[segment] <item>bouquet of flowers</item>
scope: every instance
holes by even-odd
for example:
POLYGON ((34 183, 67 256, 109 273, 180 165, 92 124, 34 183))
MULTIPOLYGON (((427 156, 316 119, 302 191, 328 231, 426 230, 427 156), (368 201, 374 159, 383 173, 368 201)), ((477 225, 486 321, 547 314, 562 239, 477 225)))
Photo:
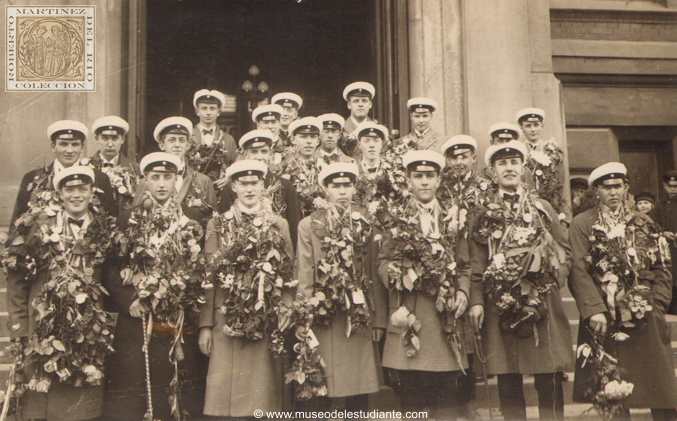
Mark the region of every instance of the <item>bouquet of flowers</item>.
POLYGON ((650 286, 656 275, 650 270, 651 264, 660 260, 669 261, 670 257, 668 245, 657 224, 640 214, 633 214, 624 204, 614 213, 600 206, 600 211, 597 221, 592 227, 592 232, 589 239, 591 244, 590 253, 588 260, 591 265, 592 274, 599 291, 606 302, 613 320, 621 327, 631 328, 644 319, 646 312, 653 311, 650 286))
POLYGON ((293 279, 293 263, 291 257, 287 255, 286 246, 281 230, 276 224, 274 214, 264 208, 256 214, 242 213, 236 205, 228 211, 212 220, 213 228, 209 235, 219 234, 220 243, 218 250, 210 256, 209 262, 210 272, 215 274, 217 287, 226 291, 225 298, 219 310, 225 317, 224 332, 228 336, 245 338, 251 341, 260 339, 278 327, 278 314, 282 305, 282 290, 297 285, 293 279))
POLYGON ((602 338, 597 334, 593 334, 592 345, 585 343, 580 345, 577 350, 577 358, 582 360, 582 367, 589 363, 592 367, 593 373, 592 380, 589 384, 586 393, 592 398, 593 408, 605 421, 609 421, 617 415, 623 415, 626 411, 624 400, 632 393, 634 385, 621 379, 622 371, 618 364, 618 360, 606 352, 602 345, 602 338))
POLYGON ((441 174, 440 185, 437 191, 437 199, 448 209, 453 221, 452 231, 458 232, 462 232, 467 236, 466 225, 471 215, 480 210, 483 206, 487 206, 494 191, 489 181, 481 179, 475 175, 474 171, 468 172, 465 176, 461 176, 451 169, 449 169, 441 174))
POLYGON ((327 326, 331 324, 334 317, 341 311, 347 311, 349 321, 346 336, 350 336, 351 332, 364 332, 369 328, 374 306, 366 300, 372 287, 368 274, 367 254, 372 235, 372 227, 364 210, 356 206, 350 212, 339 205, 331 204, 321 199, 316 199, 317 209, 312 216, 312 229, 323 242, 322 250, 327 254, 316 263, 316 278, 314 286, 315 295, 311 298, 311 302, 316 308, 314 319, 316 323, 327 326))
MULTIPOLYGON (((539 197, 543 198, 551 204, 558 214, 564 214, 569 210, 567 201, 562 196, 562 186, 563 180, 559 180, 558 167, 563 164, 564 158, 564 153, 554 140, 550 139, 544 143, 543 152, 536 150, 529 150, 529 158, 526 164, 533 172, 539 197)), ((559 219, 564 219, 561 215, 559 219)))
POLYGON ((221 178, 226 167, 230 164, 231 160, 226 150, 222 148, 222 139, 209 145, 204 144, 200 145, 192 144, 186 155, 186 161, 189 167, 195 171, 207 175, 213 182, 221 178))
MULTIPOLYGON (((456 280, 457 266, 454 256, 456 237, 449 234, 450 215, 440 212, 438 218, 439 232, 423 233, 420 228, 419 212, 412 199, 409 203, 396 209, 394 213, 397 220, 396 226, 392 229, 392 250, 390 260, 398 269, 402 275, 390 280, 390 287, 403 292, 409 291, 416 292, 435 298, 437 311, 444 320, 447 342, 461 367, 462 344, 454 317, 448 317, 454 304, 458 285, 456 280)), ((404 334, 408 339, 406 345, 411 346, 407 356, 414 357, 419 347, 416 334, 420 328, 415 316, 409 309, 401 309, 400 316, 406 314, 408 330, 404 334)), ((403 325, 403 321, 399 322, 391 317, 393 324, 403 325)))
POLYGON ((45 268, 48 272, 49 280, 44 285, 40 296, 36 297, 32 304, 39 313, 36 330, 29 338, 24 352, 28 363, 36 365, 36 370, 31 379, 25 382, 28 389, 46 393, 55 379, 78 386, 102 384, 106 356, 112 352, 114 318, 103 309, 102 295, 108 293, 93 276, 95 268, 103 263, 111 245, 111 233, 114 228, 113 219, 99 212, 95 206, 90 205, 91 222, 80 239, 74 239, 63 224, 67 217, 60 212, 50 219, 45 211, 38 213, 32 222, 27 217, 23 220, 31 230, 24 243, 18 246, 11 246, 8 254, 27 253, 27 260, 33 262, 33 270, 26 273, 29 279, 34 279, 39 272, 35 268, 45 268))

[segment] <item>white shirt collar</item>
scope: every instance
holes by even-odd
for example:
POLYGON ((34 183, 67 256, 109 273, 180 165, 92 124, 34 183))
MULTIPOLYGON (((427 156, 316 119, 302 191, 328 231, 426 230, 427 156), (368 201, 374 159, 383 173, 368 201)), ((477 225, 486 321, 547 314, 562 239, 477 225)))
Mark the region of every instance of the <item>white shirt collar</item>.
POLYGON ((258 213, 262 206, 261 202, 257 203, 257 205, 253 208, 246 208, 242 206, 241 207, 238 201, 238 208, 244 213, 246 213, 252 215, 258 213))
POLYGON ((108 161, 100 152, 99 154, 102 161, 102 164, 106 164, 107 163, 112 164, 115 166, 116 166, 118 162, 119 154, 115 156, 112 160, 108 161))
MULTIPOLYGON (((56 174, 60 172, 66 168, 61 163, 61 162, 56 159, 55 158, 53 166, 53 170, 54 174, 56 174)), ((73 165, 78 165, 76 164, 75 164, 73 165)))
POLYGON ((523 197, 523 190, 521 186, 520 187, 519 185, 514 193, 503 189, 499 186, 498 193, 502 198, 503 194, 514 195, 512 194, 518 195, 521 197, 523 197))
POLYGON ((431 129, 429 126, 428 128, 421 133, 416 129, 414 129, 414 132, 417 137, 423 137, 429 133, 431 129))
POLYGON ((338 148, 337 148, 332 152, 330 153, 325 151, 325 150, 321 148, 319 149, 321 156, 329 156, 338 155, 338 148))

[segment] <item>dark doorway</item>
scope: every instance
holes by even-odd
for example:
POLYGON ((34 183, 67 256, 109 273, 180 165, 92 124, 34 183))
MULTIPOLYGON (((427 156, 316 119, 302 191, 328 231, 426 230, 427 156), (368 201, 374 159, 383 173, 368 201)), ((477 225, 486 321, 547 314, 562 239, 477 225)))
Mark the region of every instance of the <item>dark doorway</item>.
MULTIPOLYGON (((259 80, 264 80, 269 86, 268 97, 280 91, 292 91, 302 96, 305 101, 300 116, 334 112, 347 116, 347 110, 342 95, 343 88, 350 82, 363 79, 376 85, 375 2, 360 0, 202 0, 198 1, 148 0, 147 51, 147 106, 144 153, 157 149, 152 136, 153 127, 163 118, 174 115, 181 115, 197 122, 192 103, 193 92, 201 88, 215 89, 230 95, 240 95, 250 67, 255 64, 260 70, 259 80)), ((237 138, 247 128, 233 127, 232 134, 237 138)))

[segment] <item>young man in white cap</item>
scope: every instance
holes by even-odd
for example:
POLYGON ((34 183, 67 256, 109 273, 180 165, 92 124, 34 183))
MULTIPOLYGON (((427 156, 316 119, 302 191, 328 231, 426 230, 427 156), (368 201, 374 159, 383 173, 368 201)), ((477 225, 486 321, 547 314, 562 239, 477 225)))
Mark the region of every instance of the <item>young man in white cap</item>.
POLYGON ((175 191, 178 168, 183 162, 177 155, 163 152, 147 154, 141 161, 146 191, 141 197, 142 202, 121 213, 117 221, 121 248, 119 257, 110 257, 106 267, 105 286, 109 292, 112 309, 118 312, 116 331, 113 347, 115 351, 108 364, 105 404, 106 419, 115 420, 140 419, 171 419, 186 411, 193 416, 200 416, 203 408, 207 360, 198 349, 198 301, 202 293, 201 272, 192 270, 192 258, 198 266, 203 233, 200 223, 202 216, 198 210, 178 200, 175 191), (177 382, 177 369, 184 373, 177 382))
POLYGON ((341 139, 342 131, 345 121, 340 115, 331 113, 318 116, 318 120, 322 123, 322 128, 320 136, 320 144, 315 153, 315 159, 319 169, 333 162, 342 162, 346 163, 355 162, 355 160, 343 152, 337 145, 341 139))
POLYGON ((367 82, 355 82, 347 85, 343 92, 343 98, 347 103, 347 107, 350 111, 350 115, 343 126, 343 134, 338 146, 347 156, 354 157, 358 152, 355 130, 360 123, 370 120, 369 113, 372 107, 372 102, 376 92, 374 86, 367 82))
MULTIPOLYGON (((176 156, 180 161, 178 166, 177 177, 175 184, 175 193, 180 203, 183 203, 200 211, 203 216, 203 223, 206 224, 207 220, 217 208, 217 199, 211 179, 205 175, 195 171, 186 164, 186 155, 190 146, 190 138, 192 131, 192 123, 184 117, 169 117, 159 122, 154 131, 154 138, 162 151, 176 156)), ((134 206, 142 203, 147 187, 145 180, 141 180, 138 186, 134 201, 134 206)))
POLYGON ((296 146, 296 152, 288 158, 287 163, 280 176, 292 182, 298 194, 299 203, 301 207, 303 217, 310 215, 314 209, 313 201, 317 197, 322 196, 322 191, 317 182, 317 175, 321 168, 316 167, 316 162, 315 155, 319 141, 322 124, 316 117, 305 117, 292 122, 289 128, 289 134, 293 139, 293 141, 296 146))
MULTIPOLYGON (((296 241, 296 229, 301 218, 301 211, 296 190, 292 182, 269 171, 265 174, 264 185, 265 189, 264 193, 267 199, 265 204, 271 207, 274 212, 286 219, 289 224, 291 236, 295 247, 296 241)), ((266 163, 270 171, 273 152, 271 147, 272 141, 272 133, 267 130, 254 130, 247 133, 240 138, 239 145, 243 158, 256 160, 266 163)), ((236 195, 230 186, 226 185, 220 194, 219 203, 219 213, 225 213, 236 200, 236 195)))
POLYGON ((558 213, 560 219, 571 218, 571 211, 567 200, 564 196, 564 182, 565 178, 564 153, 557 142, 552 138, 548 140, 541 139, 541 132, 543 127, 545 114, 543 110, 538 108, 526 108, 519 111, 516 115, 516 119, 524 136, 523 141, 528 148, 529 155, 526 164, 533 172, 534 185, 538 192, 540 197, 549 202, 558 213))
POLYGON ((106 116, 96 120, 91 128, 100 150, 89 158, 82 159, 80 164, 85 164, 103 172, 108 176, 113 189, 113 193, 118 202, 118 210, 121 211, 131 206, 140 174, 139 165, 121 153, 121 148, 125 141, 130 125, 123 119, 117 116, 106 116))
MULTIPOLYGON (((34 208, 48 205, 49 199, 45 200, 41 193, 54 191, 53 179, 56 174, 63 170, 79 163, 89 131, 85 125, 77 121, 67 120, 61 120, 50 125, 47 130, 47 135, 51 143, 54 156, 54 162, 46 166, 30 171, 24 175, 20 185, 10 223, 10 239, 15 227, 15 222, 20 216, 34 208)), ((118 211, 118 206, 113 194, 108 177, 100 171, 95 170, 94 190, 95 196, 105 211, 111 215, 116 216, 118 211)))
POLYGON ((290 395, 285 383, 282 358, 276 358, 269 350, 271 335, 283 323, 278 308, 293 301, 294 291, 285 285, 293 281, 294 254, 287 221, 261 204, 264 181, 268 169, 265 163, 255 160, 241 160, 227 168, 227 177, 237 199, 230 210, 212 219, 208 225, 205 252, 210 260, 216 262, 208 280, 214 286, 206 291, 206 303, 200 306, 200 350, 210 358, 204 412, 208 416, 253 418, 260 411, 284 411, 285 395, 290 395), (259 282, 247 282, 246 290, 235 288, 227 279, 233 279, 235 284, 245 279, 267 262, 270 252, 278 253, 275 268, 270 270, 273 280, 279 276, 280 283, 266 281, 265 292, 259 290, 259 282), (267 245, 259 251, 246 251, 252 237, 267 245), (247 255, 249 260, 242 264, 238 259, 240 255, 247 255), (242 299, 242 294, 250 294, 257 299, 242 299), (261 308, 256 306, 257 301, 263 304, 261 308))
POLYGON ((280 136, 281 124, 281 117, 284 112, 283 108, 277 104, 270 104, 257 107, 252 113, 252 119, 256 124, 258 130, 269 130, 272 136, 271 155, 271 159, 269 165, 269 169, 275 174, 279 174, 286 165, 287 154, 288 155, 293 153, 293 146, 289 138, 283 140, 280 136))
POLYGON ((399 139, 398 143, 402 142, 411 149, 420 150, 430 150, 440 152, 440 148, 444 140, 444 135, 439 133, 434 132, 430 126, 434 111, 437 109, 437 102, 431 98, 421 97, 412 98, 407 101, 407 107, 409 111, 412 130, 409 134, 399 139))
POLYGON ((570 326, 563 307, 560 289, 565 285, 571 264, 571 250, 552 206, 529 191, 521 182, 527 151, 523 142, 512 141, 490 146, 485 153, 486 166, 491 168, 499 187, 490 203, 475 213, 469 224, 469 245, 473 287, 470 297, 469 315, 475 331, 482 333, 482 345, 487 358, 486 367, 487 374, 497 376, 501 410, 506 420, 526 420, 526 406, 523 388, 523 375, 534 375, 534 383, 539 399, 539 416, 541 420, 564 419, 563 373, 571 370, 573 366, 572 344, 570 326))
POLYGON ((303 104, 302 98, 297 94, 290 92, 282 92, 274 95, 271 99, 271 103, 276 104, 281 106, 283 111, 280 120, 280 137, 284 142, 288 141, 290 135, 289 130, 289 125, 299 117, 299 111, 303 104))
MULTIPOLYGON (((489 201, 493 192, 488 181, 478 176, 476 166, 476 155, 477 143, 475 139, 467 135, 457 135, 447 140, 441 147, 441 152, 445 156, 446 164, 436 196, 444 208, 448 210, 456 231, 457 243, 467 241, 468 237, 468 222, 474 213, 489 201)), ((457 379, 458 416, 468 421, 477 418, 476 412, 471 408, 469 402, 475 398, 476 378, 473 371, 474 343, 475 332, 466 313, 462 318, 463 326, 463 335, 465 350, 468 359, 469 369, 457 379)))
POLYGON ((422 411, 428 405, 435 419, 450 419, 454 414, 456 381, 461 372, 468 367, 466 356, 462 349, 458 320, 465 311, 470 293, 470 281, 467 272, 467 253, 458 253, 466 248, 457 248, 455 238, 448 228, 446 211, 436 199, 435 194, 445 162, 444 157, 439 152, 410 150, 401 157, 412 193, 409 200, 399 207, 391 210, 398 222, 393 228, 384 232, 383 245, 379 254, 379 274, 383 283, 390 290, 389 301, 390 314, 383 356, 383 366, 399 370, 402 412, 422 411))
MULTIPOLYGON (((24 382, 28 389, 22 397, 21 412, 17 414, 21 419, 70 420, 83 420, 96 419, 103 414, 104 366, 112 349, 114 321, 112 314, 105 312, 101 284, 103 263, 110 248, 110 232, 113 228, 113 218, 90 206, 93 196, 94 170, 85 166, 70 166, 55 174, 53 180, 53 188, 60 197, 63 209, 56 212, 47 208, 31 216, 29 232, 21 243, 9 245, 8 254, 15 259, 33 263, 33 267, 21 265, 14 268, 19 276, 10 276, 8 280, 8 310, 12 326, 10 338, 22 341, 25 363, 24 382), (78 316, 76 321, 70 321, 74 313, 78 316), (88 338, 84 342, 77 337, 88 338)), ((29 221, 20 218, 17 222, 23 224, 29 221)))
POLYGON ((588 180, 599 200, 596 206, 578 215, 573 219, 569 233, 573 254, 573 265, 569 281, 569 286, 577 304, 581 318, 578 333, 578 356, 574 381, 574 402, 589 402, 599 391, 599 377, 596 371, 603 367, 611 382, 634 384, 629 396, 622 396, 624 405, 614 414, 613 419, 630 419, 629 408, 650 408, 654 421, 677 420, 677 382, 675 378, 669 328, 665 320, 665 312, 670 302, 672 290, 669 268, 665 265, 667 246, 660 234, 660 227, 643 214, 630 210, 626 203, 627 185, 627 170, 622 163, 611 162, 594 169, 588 180), (603 347, 605 354, 601 354, 599 346, 603 347))
POLYGON ((312 328, 318 342, 318 350, 325 363, 322 368, 327 390, 326 396, 315 397, 303 405, 304 410, 329 411, 333 398, 345 397, 346 411, 364 411, 356 418, 368 419, 368 394, 378 392, 379 385, 378 355, 372 342, 379 342, 385 330, 387 313, 386 302, 375 297, 382 296, 374 293, 378 280, 373 266, 374 258, 373 238, 375 234, 367 210, 352 202, 358 170, 355 163, 332 163, 322 169, 318 180, 325 192, 327 200, 299 224, 299 237, 297 251, 298 293, 311 300, 320 296, 325 296, 320 305, 323 311, 315 315, 312 328), (321 276, 318 267, 326 267, 328 276, 321 276), (345 244, 339 252, 333 245, 338 242, 345 244))
MULTIPOLYGON (((498 145, 512 141, 516 141, 520 139, 520 129, 517 125, 505 122, 500 122, 492 125, 489 131, 490 145, 498 145)), ((523 176, 522 177, 522 182, 526 183, 530 189, 536 188, 535 186, 532 169, 525 167, 523 176)), ((490 167, 485 167, 483 171, 483 177, 489 180, 494 180, 495 185, 494 174, 490 167)))
POLYGON ((197 165, 193 169, 211 177, 217 190, 222 188, 225 183, 224 177, 226 167, 237 159, 237 144, 231 135, 223 131, 217 123, 218 117, 221 113, 225 98, 221 92, 214 90, 201 89, 194 94, 193 103, 199 121, 194 127, 190 138, 192 146, 188 156, 190 162, 195 161, 197 165), (199 165, 193 156, 199 151, 201 157, 211 157, 206 161, 200 159, 199 165), (219 147, 218 159, 213 159, 217 155, 214 150, 219 147))

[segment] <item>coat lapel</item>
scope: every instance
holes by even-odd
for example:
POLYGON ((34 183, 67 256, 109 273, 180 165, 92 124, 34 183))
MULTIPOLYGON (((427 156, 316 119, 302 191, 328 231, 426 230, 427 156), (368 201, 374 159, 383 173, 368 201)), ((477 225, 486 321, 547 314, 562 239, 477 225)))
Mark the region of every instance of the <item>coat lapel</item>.
POLYGON ((183 184, 177 195, 179 202, 182 203, 188 192, 191 187, 194 176, 194 171, 189 167, 187 165, 185 170, 183 184))

